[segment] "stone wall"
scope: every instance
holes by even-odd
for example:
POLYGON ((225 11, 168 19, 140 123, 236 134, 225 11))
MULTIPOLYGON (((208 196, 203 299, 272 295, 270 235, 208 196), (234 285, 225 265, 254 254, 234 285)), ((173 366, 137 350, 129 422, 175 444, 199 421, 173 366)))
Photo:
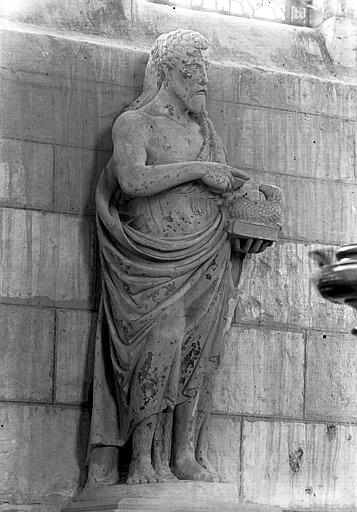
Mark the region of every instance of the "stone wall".
MULTIPOLYGON (((210 445, 211 459, 225 479, 237 482, 242 501, 297 507, 357 506, 356 476, 357 472, 357 367, 355 342, 349 331, 354 321, 351 311, 320 300, 309 281, 314 269, 307 256, 311 248, 356 242, 357 204, 356 165, 356 111, 357 87, 336 80, 245 65, 213 63, 210 72, 209 113, 224 141, 230 163, 253 173, 257 179, 282 186, 286 199, 286 218, 281 242, 260 255, 249 258, 244 271, 238 307, 215 390, 210 445)), ((98 296, 98 263, 94 221, 93 192, 98 175, 111 151, 111 125, 121 109, 140 93, 148 53, 115 42, 80 36, 50 35, 38 29, 4 25, 2 29, 0 200, 1 229, 0 320, 0 504, 0 511, 58 512, 59 504, 75 493, 83 481, 88 423, 87 402, 98 296)))

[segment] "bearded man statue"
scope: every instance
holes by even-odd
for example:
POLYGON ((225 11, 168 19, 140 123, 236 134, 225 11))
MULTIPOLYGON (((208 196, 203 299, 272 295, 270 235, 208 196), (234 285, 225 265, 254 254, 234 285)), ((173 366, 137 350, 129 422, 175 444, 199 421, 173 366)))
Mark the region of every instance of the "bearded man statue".
POLYGON ((225 226, 224 194, 240 187, 249 177, 246 173, 227 165, 223 145, 207 115, 205 105, 208 81, 209 47, 207 40, 200 33, 187 30, 178 30, 159 36, 152 49, 146 71, 143 94, 116 119, 113 128, 114 154, 100 176, 96 194, 97 221, 102 273, 102 291, 96 343, 89 459, 89 481, 111 485, 118 481, 118 448, 132 441, 132 454, 127 484, 158 482, 177 479, 213 481, 218 478, 205 460, 200 440, 209 408, 211 382, 222 350, 222 340, 234 305, 235 285, 232 278, 231 245, 225 226))

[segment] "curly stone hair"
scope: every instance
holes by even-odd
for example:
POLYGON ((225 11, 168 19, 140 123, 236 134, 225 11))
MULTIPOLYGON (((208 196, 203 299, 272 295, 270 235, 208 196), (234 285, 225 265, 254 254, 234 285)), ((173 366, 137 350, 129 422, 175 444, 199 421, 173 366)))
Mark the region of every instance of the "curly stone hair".
POLYGON ((179 29, 159 36, 152 47, 150 57, 157 70, 158 75, 157 78, 158 82, 156 86, 160 87, 164 77, 164 71, 165 67, 173 68, 177 66, 183 54, 190 48, 194 48, 198 50, 206 50, 209 48, 209 44, 207 40, 203 35, 196 31, 181 29, 179 29))
POLYGON ((156 40, 151 50, 146 69, 143 89, 143 93, 133 102, 129 106, 126 110, 134 110, 139 108, 151 101, 161 87, 164 77, 164 71, 165 67, 173 68, 178 64, 181 57, 184 53, 193 47, 199 50, 205 50, 209 48, 209 44, 207 40, 203 35, 196 31, 182 29, 178 29, 161 35, 156 40))

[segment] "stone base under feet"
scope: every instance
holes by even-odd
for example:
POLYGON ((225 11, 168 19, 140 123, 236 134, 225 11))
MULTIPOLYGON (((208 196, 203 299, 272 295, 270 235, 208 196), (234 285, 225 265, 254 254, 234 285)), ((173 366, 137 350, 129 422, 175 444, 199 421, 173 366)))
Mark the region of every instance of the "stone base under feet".
POLYGON ((236 485, 228 483, 215 483, 184 481, 172 483, 164 483, 133 485, 98 486, 85 489, 72 504, 64 508, 61 512, 197 512, 280 512, 279 508, 247 504, 238 504, 238 494, 236 485))

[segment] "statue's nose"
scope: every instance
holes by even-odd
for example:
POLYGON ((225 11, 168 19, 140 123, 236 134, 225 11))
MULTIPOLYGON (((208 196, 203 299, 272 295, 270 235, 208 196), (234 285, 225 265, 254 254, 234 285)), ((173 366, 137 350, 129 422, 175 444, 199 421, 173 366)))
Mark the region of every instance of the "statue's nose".
POLYGON ((208 84, 208 80, 207 75, 204 75, 201 80, 201 85, 206 87, 208 84))

